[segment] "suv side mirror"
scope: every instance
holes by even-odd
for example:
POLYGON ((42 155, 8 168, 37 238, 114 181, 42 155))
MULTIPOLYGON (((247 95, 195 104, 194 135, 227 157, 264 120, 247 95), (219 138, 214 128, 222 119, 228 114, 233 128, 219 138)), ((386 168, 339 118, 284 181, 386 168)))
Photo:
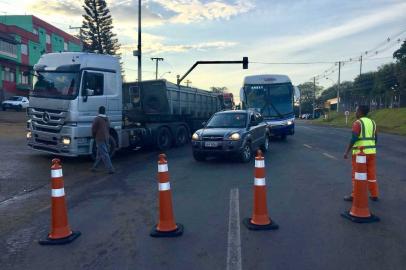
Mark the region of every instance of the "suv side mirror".
POLYGON ((203 124, 202 125, 203 127, 206 126, 207 122, 205 121, 201 123, 203 124))

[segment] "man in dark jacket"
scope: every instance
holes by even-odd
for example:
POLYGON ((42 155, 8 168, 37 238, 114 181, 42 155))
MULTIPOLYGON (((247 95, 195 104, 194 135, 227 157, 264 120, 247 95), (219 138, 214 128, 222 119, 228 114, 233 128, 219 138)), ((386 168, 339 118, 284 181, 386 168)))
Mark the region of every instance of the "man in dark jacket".
POLYGON ((96 145, 97 149, 97 154, 95 162, 91 170, 95 172, 101 160, 108 170, 109 173, 112 174, 115 172, 110 159, 108 148, 110 123, 109 120, 105 114, 105 107, 101 106, 99 109, 99 114, 94 120, 92 126, 92 135, 95 140, 96 145))

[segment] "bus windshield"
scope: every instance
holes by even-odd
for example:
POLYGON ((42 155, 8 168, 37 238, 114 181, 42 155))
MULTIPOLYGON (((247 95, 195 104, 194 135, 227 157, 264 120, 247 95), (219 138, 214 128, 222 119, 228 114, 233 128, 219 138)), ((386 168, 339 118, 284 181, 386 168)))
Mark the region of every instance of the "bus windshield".
POLYGON ((271 84, 245 85, 244 90, 246 107, 254 109, 262 114, 264 118, 269 118, 273 119, 282 118, 287 116, 293 114, 293 86, 289 83, 283 83, 281 84, 271 84))
POLYGON ((73 99, 77 96, 78 92, 79 84, 79 73, 67 72, 37 72, 37 79, 34 85, 34 87, 30 94, 30 96, 50 98, 69 99, 73 99))

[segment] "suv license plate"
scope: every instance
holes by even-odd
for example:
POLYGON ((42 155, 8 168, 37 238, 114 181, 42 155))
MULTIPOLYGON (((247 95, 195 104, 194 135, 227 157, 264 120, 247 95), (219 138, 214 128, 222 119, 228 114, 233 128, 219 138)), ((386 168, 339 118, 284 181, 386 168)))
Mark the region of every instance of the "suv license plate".
POLYGON ((218 143, 216 142, 205 142, 205 147, 217 147, 218 145, 218 143))

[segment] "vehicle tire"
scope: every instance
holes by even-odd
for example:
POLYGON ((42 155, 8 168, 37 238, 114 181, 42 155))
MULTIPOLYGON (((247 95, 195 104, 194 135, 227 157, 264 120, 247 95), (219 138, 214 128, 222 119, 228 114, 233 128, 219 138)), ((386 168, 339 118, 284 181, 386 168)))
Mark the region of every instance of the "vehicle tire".
POLYGON ((189 140, 188 132, 185 126, 181 126, 177 127, 175 135, 175 145, 179 147, 180 146, 187 144, 189 140))
POLYGON ((160 127, 162 128, 159 128, 156 136, 156 145, 158 149, 159 150, 164 151, 162 150, 166 150, 170 148, 172 144, 172 136, 168 128, 164 127, 160 127))
POLYGON ((249 162, 252 158, 253 154, 252 153, 252 148, 250 143, 248 142, 247 141, 244 145, 242 150, 240 154, 240 161, 244 163, 245 163, 249 162))
POLYGON ((267 133, 265 137, 265 141, 264 143, 260 148, 263 153, 267 152, 269 150, 270 142, 270 137, 267 133))
POLYGON ((205 161, 206 157, 205 154, 200 153, 196 152, 193 152, 193 156, 196 161, 200 162, 205 161))

